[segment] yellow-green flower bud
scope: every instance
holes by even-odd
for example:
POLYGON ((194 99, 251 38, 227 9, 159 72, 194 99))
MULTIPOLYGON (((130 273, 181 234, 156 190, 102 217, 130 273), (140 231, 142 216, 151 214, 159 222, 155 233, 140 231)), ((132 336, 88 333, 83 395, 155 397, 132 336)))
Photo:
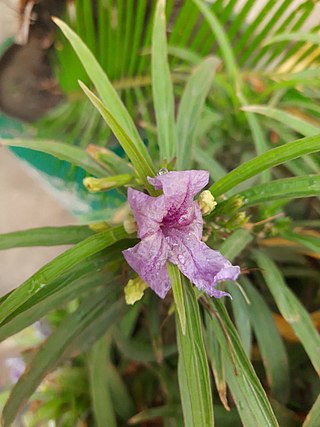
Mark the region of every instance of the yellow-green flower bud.
POLYGON ((125 230, 128 234, 131 234, 137 232, 137 224, 132 214, 129 214, 127 218, 123 221, 123 225, 125 230))
POLYGON ((102 221, 102 222, 93 223, 89 224, 89 228, 94 231, 97 232, 105 231, 106 230, 110 228, 110 227, 106 222, 102 221))
POLYGON ((145 289, 149 286, 138 276, 139 277, 133 278, 135 279, 130 279, 124 289, 125 296, 125 300, 128 305, 132 305, 143 297, 145 289))
POLYGON ((104 178, 100 178, 88 177, 83 180, 84 186, 91 192, 107 191, 108 190, 126 185, 130 183, 132 179, 132 176, 128 174, 122 174, 104 178))
POLYGON ((86 152, 98 163, 108 170, 110 174, 119 173, 123 174, 132 172, 132 168, 127 162, 127 161, 120 157, 110 150, 103 147, 97 146, 90 143, 86 149, 86 152))
POLYGON ((214 209, 217 204, 214 198, 209 190, 205 190, 199 195, 198 202, 200 208, 203 216, 210 214, 214 209))
POLYGON ((249 219, 245 212, 238 212, 237 214, 236 212, 226 224, 226 228, 230 230, 234 229, 235 228, 244 226, 248 221, 249 219))

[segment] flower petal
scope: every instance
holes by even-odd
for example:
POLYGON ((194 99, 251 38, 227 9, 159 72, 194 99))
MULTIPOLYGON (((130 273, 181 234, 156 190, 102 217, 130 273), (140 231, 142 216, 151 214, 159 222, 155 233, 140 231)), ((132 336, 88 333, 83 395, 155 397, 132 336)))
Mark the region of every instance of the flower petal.
POLYGON ((132 248, 123 251, 123 255, 128 263, 151 288, 163 299, 171 287, 166 265, 169 253, 169 247, 162 233, 160 231, 150 236, 145 237, 142 241, 132 248))
POLYGON ((223 280, 236 280, 240 272, 239 266, 234 266, 217 251, 210 249, 203 241, 202 243, 190 227, 190 232, 186 234, 186 230, 172 229, 169 236, 168 241, 171 249, 170 254, 169 261, 177 265, 181 272, 193 283, 201 290, 205 291, 209 295, 218 298, 229 294, 225 292, 217 290, 215 287, 218 281, 223 280))
POLYGON ((158 231, 160 227, 161 222, 163 218, 167 213, 164 196, 152 197, 148 195, 133 189, 129 187, 128 192, 128 201, 133 213, 138 226, 138 237, 142 239, 146 236, 151 235, 158 231))
POLYGON ((209 172, 202 170, 190 170, 186 171, 174 171, 161 175, 157 176, 154 178, 148 178, 149 182, 158 190, 162 189, 165 197, 168 203, 167 205, 171 210, 180 211, 185 210, 193 200, 194 196, 204 187, 208 184, 209 178, 209 172))

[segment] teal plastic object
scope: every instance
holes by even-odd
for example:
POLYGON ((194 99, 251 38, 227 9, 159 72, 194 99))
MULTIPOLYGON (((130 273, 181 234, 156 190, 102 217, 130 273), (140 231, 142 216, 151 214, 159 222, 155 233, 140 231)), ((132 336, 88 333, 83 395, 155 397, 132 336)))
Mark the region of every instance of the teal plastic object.
MULTIPOLYGON (((38 180, 42 182, 53 196, 71 213, 83 222, 110 220, 116 211, 126 199, 117 190, 113 190, 106 193, 99 193, 95 194, 89 193, 82 183, 87 174, 82 168, 73 165, 68 162, 60 160, 48 154, 33 150, 17 147, 11 147, 10 149, 15 155, 28 164, 33 169, 38 180)), ((13 119, 1 114, 0 117, 0 137, 8 139, 16 137, 23 138, 25 131, 23 123, 17 120, 13 119)))

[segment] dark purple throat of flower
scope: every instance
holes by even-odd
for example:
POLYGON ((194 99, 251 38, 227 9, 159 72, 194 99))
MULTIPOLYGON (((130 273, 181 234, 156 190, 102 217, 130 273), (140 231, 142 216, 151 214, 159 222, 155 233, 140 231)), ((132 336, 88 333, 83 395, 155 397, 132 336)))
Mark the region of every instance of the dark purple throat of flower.
POLYGON ((128 194, 128 200, 138 226, 138 237, 142 240, 137 245, 124 251, 123 253, 128 263, 139 275, 160 297, 164 298, 171 286, 166 265, 168 261, 178 266, 179 270, 194 284, 209 295, 218 298, 229 294, 215 288, 220 280, 236 280, 240 272, 239 266, 234 266, 217 251, 212 249, 202 242, 203 222, 200 208, 194 198, 196 194, 208 184, 209 178, 209 172, 200 170, 169 172, 147 180, 158 190, 162 190, 163 194, 157 197, 152 197, 129 187, 128 194))

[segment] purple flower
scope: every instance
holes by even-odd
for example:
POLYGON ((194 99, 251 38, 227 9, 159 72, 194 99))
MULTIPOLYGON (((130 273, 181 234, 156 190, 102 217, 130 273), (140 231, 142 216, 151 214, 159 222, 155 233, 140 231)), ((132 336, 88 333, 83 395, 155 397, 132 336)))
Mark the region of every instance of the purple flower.
POLYGON ((160 297, 164 298, 171 286, 166 265, 167 261, 177 265, 180 271, 201 290, 212 296, 219 298, 228 294, 215 288, 218 281, 223 280, 236 280, 240 272, 239 266, 234 266, 217 251, 213 250, 201 241, 203 228, 203 222, 200 209, 194 197, 200 190, 208 184, 209 176, 208 171, 185 171, 169 172, 147 180, 158 190, 162 190, 163 194, 156 198, 130 188, 128 192, 128 200, 137 223, 138 229, 138 237, 142 240, 137 245, 124 251, 123 253, 128 263, 140 276, 160 297))
POLYGON ((20 357, 10 357, 12 358, 8 358, 5 360, 5 364, 9 370, 9 378, 12 384, 14 384, 17 382, 24 372, 26 367, 24 360, 20 357))

